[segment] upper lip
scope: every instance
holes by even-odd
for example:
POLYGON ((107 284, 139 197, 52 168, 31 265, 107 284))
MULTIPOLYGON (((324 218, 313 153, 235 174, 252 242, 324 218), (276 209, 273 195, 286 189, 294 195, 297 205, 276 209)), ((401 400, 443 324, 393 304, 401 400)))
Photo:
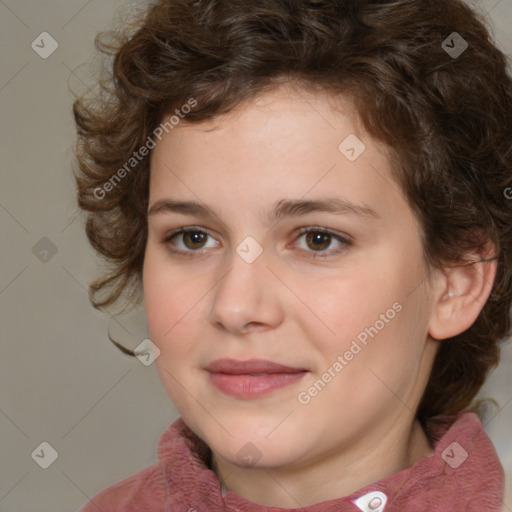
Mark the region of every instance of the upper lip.
POLYGON ((296 373, 306 371, 304 368, 292 367, 270 361, 260 359, 240 360, 225 358, 216 360, 209 364, 205 369, 212 373, 223 373, 236 375, 264 373, 296 373))

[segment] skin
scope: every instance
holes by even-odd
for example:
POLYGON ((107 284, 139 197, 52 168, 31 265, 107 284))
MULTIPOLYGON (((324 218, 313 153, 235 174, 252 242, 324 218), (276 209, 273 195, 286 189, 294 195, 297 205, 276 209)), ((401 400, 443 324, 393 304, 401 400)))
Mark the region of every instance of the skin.
POLYGON ((414 413, 424 391, 440 339, 469 327, 486 300, 463 308, 456 300, 469 295, 486 298, 493 275, 485 274, 487 280, 461 273, 428 273, 420 241, 420 226, 395 181, 383 147, 362 130, 348 100, 336 101, 322 94, 281 86, 216 119, 194 124, 183 121, 158 142, 151 156, 149 210, 159 199, 194 201, 208 205, 215 215, 210 218, 165 211, 148 215, 148 237, 143 270, 144 301, 150 338, 162 352, 155 362, 163 385, 187 425, 212 448, 214 470, 228 489, 257 504, 284 508, 310 505, 349 494, 364 486, 400 470, 433 453, 414 413), (309 370, 300 381, 256 399, 231 398, 212 386, 204 365, 223 357, 245 360, 259 358, 309 370), (287 217, 271 225, 264 216, 281 199, 314 199, 332 195, 373 209, 378 217, 317 212, 287 217), (307 390, 346 352, 357 335, 372 325, 396 302, 403 307, 321 391, 306 404, 298 402, 298 393, 307 390), (337 148, 350 133, 365 143, 366 150, 352 163, 337 148), (264 250, 254 262, 248 264, 235 250, 250 235, 264 250), (350 238, 349 246, 332 236, 316 242, 296 231, 307 226, 350 238), (166 236, 187 225, 209 232, 202 240, 179 235, 165 242, 166 236), (237 454, 250 441, 260 455, 250 463, 242 463, 237 454), (311 258, 320 252, 327 257, 311 258))

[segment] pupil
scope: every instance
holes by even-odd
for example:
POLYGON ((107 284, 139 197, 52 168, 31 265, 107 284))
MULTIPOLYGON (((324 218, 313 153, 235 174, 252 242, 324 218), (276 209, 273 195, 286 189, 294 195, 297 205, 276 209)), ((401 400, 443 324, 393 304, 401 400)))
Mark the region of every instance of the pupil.
POLYGON ((326 243, 325 240, 329 240, 328 239, 329 235, 324 234, 326 233, 315 232, 317 233, 312 233, 311 232, 310 237, 312 237, 312 243, 315 244, 319 244, 324 246, 320 248, 324 248, 329 245, 328 241, 326 243), (322 245, 322 239, 324 239, 324 243, 322 245))
POLYGON ((204 237, 204 234, 199 232, 189 232, 188 235, 192 241, 192 244, 194 244, 198 242, 201 242, 203 237, 204 237))

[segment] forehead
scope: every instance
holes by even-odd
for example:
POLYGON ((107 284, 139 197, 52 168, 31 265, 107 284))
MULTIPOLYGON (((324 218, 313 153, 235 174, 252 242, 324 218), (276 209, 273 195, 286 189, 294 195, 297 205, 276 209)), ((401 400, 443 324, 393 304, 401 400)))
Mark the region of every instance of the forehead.
POLYGON ((288 87, 280 87, 260 95, 238 106, 228 113, 202 122, 187 123, 186 117, 175 127, 166 132, 153 150, 151 164, 150 204, 171 194, 195 201, 208 199, 256 209, 263 203, 274 203, 284 198, 310 198, 314 195, 325 195, 336 191, 356 203, 379 203, 395 210, 405 206, 399 187, 393 180, 385 148, 364 131, 353 106, 349 99, 342 96, 335 97, 326 93, 288 87))
POLYGON ((240 103, 228 112, 197 123, 189 123, 185 115, 179 126, 180 130, 172 130, 185 134, 188 128, 205 133, 214 133, 232 128, 237 131, 237 137, 255 138, 259 133, 262 137, 272 129, 288 128, 287 133, 282 133, 280 138, 275 142, 284 142, 285 134, 289 140, 291 132, 290 127, 299 137, 304 134, 304 129, 314 135, 313 131, 338 130, 346 126, 346 120, 350 121, 353 131, 364 132, 354 104, 348 96, 328 92, 310 87, 305 88, 289 84, 274 85, 270 90, 261 91, 247 100, 240 103))
MULTIPOLYGON (((210 163, 222 162, 224 169, 238 165, 241 171, 249 166, 255 168, 282 163, 297 168, 316 163, 322 153, 333 161, 339 157, 339 144, 350 135, 364 141, 365 149, 374 152, 378 145, 364 133, 355 110, 348 98, 294 87, 287 84, 274 88, 238 105, 229 112, 201 122, 188 122, 186 116, 175 126, 167 126, 161 140, 156 143, 156 148, 152 150, 152 170, 173 163, 176 168, 186 163, 188 167, 193 167, 196 161, 203 163, 205 152, 216 159, 210 163)), ((165 126, 165 115, 161 124, 165 126)))

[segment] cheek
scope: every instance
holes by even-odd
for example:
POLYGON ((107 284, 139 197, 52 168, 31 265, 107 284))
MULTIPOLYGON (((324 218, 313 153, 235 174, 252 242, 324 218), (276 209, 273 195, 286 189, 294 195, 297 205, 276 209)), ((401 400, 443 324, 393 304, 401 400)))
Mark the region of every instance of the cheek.
POLYGON ((207 281, 196 276, 188 277, 184 274, 183 269, 178 269, 169 265, 165 258, 155 251, 148 250, 145 258, 143 274, 144 305, 146 313, 147 326, 151 341, 159 348, 161 355, 156 361, 173 371, 185 362, 197 345, 197 329, 201 326, 206 314, 205 307, 207 303, 205 295, 209 288, 207 281))
MULTIPOLYGON (((144 301, 148 322, 156 326, 163 322, 170 324, 173 319, 178 315, 181 308, 179 298, 186 296, 187 288, 182 285, 183 278, 173 266, 166 260, 165 253, 158 248, 154 247, 155 241, 148 246, 145 254, 143 270, 143 279, 144 301)), ((172 327, 169 324, 167 328, 172 327)))
POLYGON ((401 297, 400 287, 390 281, 389 274, 378 273, 367 267, 363 269, 357 269, 337 279, 331 278, 315 291, 304 291, 308 306, 317 318, 312 318, 317 334, 316 338, 321 341, 325 349, 332 351, 347 350, 352 340, 361 334, 360 338, 364 341, 365 330, 373 326, 377 321, 379 330, 383 330, 381 315, 387 315, 384 319, 392 321, 397 316, 393 304, 400 301, 401 297))
POLYGON ((150 249, 148 249, 145 256, 143 274, 144 307, 145 307, 148 330, 152 341, 158 346, 161 351, 165 350, 173 336, 174 332, 179 324, 179 320, 186 314, 185 307, 187 302, 186 292, 187 288, 182 286, 178 277, 164 261, 162 257, 150 249))
POLYGON ((186 394, 184 395, 179 383, 184 381, 183 369, 186 368, 186 363, 190 358, 189 352, 194 347, 194 343, 187 343, 190 328, 193 327, 190 323, 194 311, 189 304, 194 300, 185 293, 187 289, 175 272, 171 272, 169 266, 162 261, 152 251, 147 251, 144 263, 143 276, 144 305, 149 336, 151 340, 160 350, 160 355, 155 361, 156 368, 165 391, 176 408, 181 411, 189 407, 186 394))
POLYGON ((408 268, 407 272, 402 271, 402 265, 396 260, 393 265, 386 266, 386 271, 381 271, 382 265, 368 265, 332 283, 316 293, 309 293, 308 302, 312 309, 323 322, 325 326, 316 319, 315 338, 319 350, 329 359, 325 362, 332 363, 340 355, 348 354, 346 358, 363 365, 371 364, 390 374, 390 366, 396 366, 400 360, 420 358, 422 344, 425 339, 428 313, 425 303, 425 299, 418 284, 421 273, 419 269, 408 268))
POLYGON ((163 323, 166 317, 163 311, 167 311, 168 314, 174 310, 167 308, 167 303, 171 297, 167 286, 164 280, 160 278, 161 276, 160 266, 153 256, 150 251, 146 251, 143 270, 143 284, 144 304, 148 328, 152 341, 158 340, 160 332, 163 330, 163 323))

